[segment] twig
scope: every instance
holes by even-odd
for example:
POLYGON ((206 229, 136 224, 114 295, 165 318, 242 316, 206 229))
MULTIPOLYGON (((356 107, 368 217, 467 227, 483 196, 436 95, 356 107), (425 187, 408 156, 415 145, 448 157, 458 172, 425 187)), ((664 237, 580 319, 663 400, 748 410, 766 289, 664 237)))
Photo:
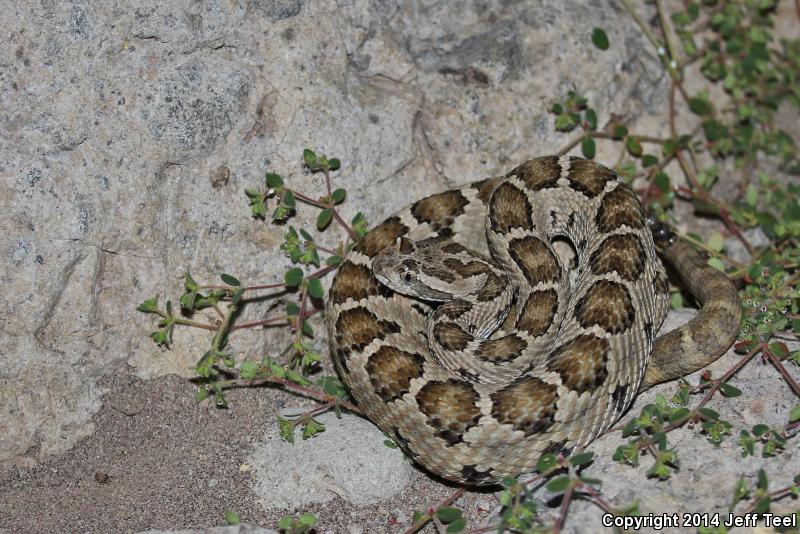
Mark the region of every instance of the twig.
MULTIPOLYGON (((429 522, 430 522, 433 516, 433 512, 425 515, 415 523, 410 526, 403 534, 413 534, 417 532, 429 522)), ((454 502, 466 492, 465 488, 460 488, 452 494, 438 505, 434 510, 437 510, 443 507, 448 506, 454 502)))

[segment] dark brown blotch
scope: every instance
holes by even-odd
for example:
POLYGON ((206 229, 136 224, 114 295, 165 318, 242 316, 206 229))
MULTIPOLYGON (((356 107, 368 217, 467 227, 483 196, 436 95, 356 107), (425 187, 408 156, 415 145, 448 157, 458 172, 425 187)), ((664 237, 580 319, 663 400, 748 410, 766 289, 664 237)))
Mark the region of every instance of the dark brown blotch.
POLYGON ((502 183, 495 191, 490 201, 489 212, 490 222, 493 229, 500 233, 505 234, 516 228, 529 228, 531 225, 531 207, 523 191, 509 183, 502 183))
POLYGON ((492 269, 485 263, 480 261, 474 260, 464 262, 456 258, 446 258, 443 262, 446 268, 450 269, 463 277, 475 276, 476 275, 490 273, 492 269))
POLYGON ((370 257, 374 257, 380 251, 389 246, 394 245, 398 238, 407 234, 409 229, 402 223, 398 217, 390 217, 367 233, 359 242, 355 247, 355 250, 370 257))
POLYGON ((398 427, 393 427, 392 432, 394 435, 394 440, 400 447, 406 455, 413 459, 418 458, 419 454, 411 448, 411 443, 408 439, 403 436, 398 427))
POLYGON ((472 464, 468 465, 463 465, 461 472, 461 477, 464 482, 479 485, 487 481, 492 482, 494 479, 491 468, 487 468, 487 470, 478 470, 476 464, 472 464))
POLYGON ((593 161, 581 158, 574 157, 570 159, 570 167, 568 177, 570 187, 574 190, 581 193, 590 198, 592 198, 603 192, 605 187, 608 182, 617 180, 617 175, 608 168, 593 161))
POLYGON ((382 339, 391 334, 400 332, 400 326, 396 323, 378 319, 374 314, 362 306, 341 311, 336 322, 336 336, 338 345, 350 347, 354 350, 361 350, 375 339, 382 339))
POLYGON ((460 351, 465 349, 473 337, 462 329, 457 324, 449 322, 441 322, 434 325, 433 333, 435 341, 446 350, 451 351, 460 351))
POLYGON ((604 233, 608 233, 624 225, 628 226, 635 229, 639 229, 645 227, 645 218, 641 205, 635 195, 627 185, 620 183, 620 185, 606 195, 602 200, 596 216, 596 224, 600 232, 604 233))
POLYGON ((620 333, 628 329, 634 320, 635 313, 630 296, 627 290, 622 284, 607 280, 601 280, 594 283, 578 303, 575 313, 577 319, 584 328, 588 328, 596 324, 608 332, 614 334, 620 333))
POLYGON ((554 423, 555 419, 557 394, 557 386, 547 383, 536 377, 523 377, 493 394, 492 416, 502 424, 511 424, 515 430, 523 431, 527 436, 548 430, 554 423))
POLYGON ((452 271, 444 269, 436 265, 426 263, 422 262, 419 266, 421 271, 426 275, 432 277, 439 279, 448 283, 455 282, 456 278, 452 271))
POLYGON ((517 329, 526 331, 530 336, 538 336, 544 334, 550 327, 556 315, 558 308, 558 295, 555 289, 546 289, 548 290, 535 291, 530 294, 523 307, 516 325, 517 329))
POLYGON ((644 270, 645 251, 638 237, 630 234, 608 236, 592 254, 589 263, 593 274, 599 275, 615 271, 624 279, 632 282, 637 280, 644 270))
POLYGON ((664 272, 659 270, 656 275, 653 281, 653 288, 655 295, 660 296, 664 296, 669 294, 669 280, 667 276, 664 272))
POLYGON ((489 199, 492 193, 497 186, 505 177, 501 176, 499 177, 495 177, 479 181, 472 184, 471 187, 477 191, 476 197, 485 204, 489 199))
POLYGON ((606 364, 608 359, 609 345, 607 340, 590 335, 581 335, 560 348, 548 358, 547 369, 559 374, 564 385, 570 389, 581 393, 594 390, 602 385, 607 376, 606 364))
POLYGON ((471 310, 473 306, 470 302, 460 299, 449 301, 441 305, 436 311, 437 315, 442 315, 452 320, 454 320, 460 317, 467 312, 471 310))
POLYGON ((366 364, 366 370, 375 393, 385 402, 390 402, 401 397, 408 392, 411 380, 422 376, 424 359, 420 354, 406 352, 390 346, 382 346, 379 350, 369 357, 366 364))
POLYGON ((618 384, 615 389, 611 396, 612 398, 612 407, 613 413, 617 414, 621 414, 627 406, 626 398, 628 389, 628 385, 618 384))
POLYGON ((509 173, 509 176, 516 175, 525 185, 529 189, 533 191, 538 191, 543 189, 556 187, 561 173, 561 167, 558 156, 549 156, 551 157, 536 158, 528 161, 518 166, 509 173))
POLYGON ((568 456, 572 448, 570 447, 566 447, 568 440, 563 440, 559 441, 552 441, 542 452, 542 454, 549 453, 557 455, 563 453, 568 456))
POLYGON ((339 267, 330 288, 329 295, 331 304, 340 304, 346 302, 349 298, 357 301, 364 298, 381 293, 384 286, 378 283, 367 266, 356 264, 350 261, 344 261, 339 267))
POLYGON ((509 244, 509 253, 511 257, 519 267, 525 277, 532 286, 542 281, 559 281, 561 274, 560 268, 555 254, 538 238, 531 236, 527 236, 512 240, 509 244))
POLYGON ((461 253, 467 251, 466 247, 465 247, 457 242, 451 242, 441 247, 442 252, 449 254, 453 254, 453 255, 461 253))
POLYGON ((416 395, 417 404, 422 412, 426 415, 428 424, 436 430, 437 436, 441 437, 451 446, 463 441, 463 436, 469 429, 477 424, 481 416, 480 410, 477 405, 479 396, 473 387, 465 382, 451 379, 447 381, 433 381, 424 385, 416 395))
POLYGON ((527 343, 521 338, 513 333, 497 339, 489 339, 481 342, 476 351, 476 356, 481 360, 497 364, 510 362, 517 358, 527 346, 527 343))
POLYGON ((504 277, 499 276, 490 271, 487 274, 487 279, 485 284, 475 295, 478 300, 484 302, 492 301, 501 295, 505 290, 508 284, 508 280, 504 277))
POLYGON ((470 202, 457 190, 453 190, 427 197, 419 201, 412 205, 411 212, 414 217, 419 223, 429 223, 433 230, 438 230, 453 224, 455 217, 464 213, 464 207, 470 202))

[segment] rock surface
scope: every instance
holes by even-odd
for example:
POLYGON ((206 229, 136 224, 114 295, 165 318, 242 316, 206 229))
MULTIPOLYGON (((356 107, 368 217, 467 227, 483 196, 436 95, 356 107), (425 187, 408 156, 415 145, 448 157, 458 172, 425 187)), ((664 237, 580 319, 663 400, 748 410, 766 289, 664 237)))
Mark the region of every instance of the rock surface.
POLYGON ((346 414, 338 419, 333 412, 314 418, 325 425, 326 431, 312 439, 302 440, 299 429, 295 429, 295 443, 288 443, 278 436, 274 428, 269 428, 257 446, 253 448, 250 459, 253 470, 254 491, 260 496, 260 502, 265 509, 311 509, 312 504, 328 502, 338 496, 351 504, 364 504, 385 501, 401 491, 409 482, 412 468, 399 449, 391 449, 384 444, 385 438, 380 430, 365 419, 346 414))
MULTIPOLYGON (((344 169, 333 178, 349 191, 343 215, 363 211, 372 223, 425 194, 508 170, 515 162, 562 148, 571 137, 555 132, 550 107, 572 88, 590 99, 603 126, 612 114, 624 116, 654 135, 665 134, 666 77, 647 40, 619 6, 610 0, 513 2, 489 0, 458 6, 444 0, 409 2, 309 0, 136 0, 125 2, 1 2, 0 91, 0 306, 0 492, 0 527, 18 531, 114 531, 218 526, 228 506, 249 523, 273 527, 280 516, 314 510, 320 519, 320 532, 401 532, 408 526, 414 509, 427 510, 455 489, 408 465, 383 445, 383 435, 363 420, 331 418, 323 435, 289 448, 276 436, 274 413, 298 398, 270 389, 233 392, 230 412, 192 402, 192 386, 170 374, 193 375, 189 368, 207 348, 208 339, 194 331, 177 329, 173 351, 159 350, 148 337, 156 322, 133 308, 156 293, 178 296, 187 269, 202 283, 213 283, 220 272, 230 272, 246 283, 278 282, 289 263, 278 249, 284 229, 251 219, 243 189, 260 185, 266 170, 281 173, 293 188, 317 198, 325 184, 302 168, 300 155, 306 146, 342 159, 344 169), (588 38, 598 24, 609 34, 612 48, 601 53, 588 38), (341 463, 319 480, 306 476, 334 459, 341 463), (297 478, 269 469, 278 460, 297 478), (241 471, 248 457, 257 469, 241 471)), ((785 482, 798 455, 796 441, 776 460, 741 459, 733 436, 717 450, 693 429, 680 429, 669 436, 679 446, 682 470, 666 483, 645 479, 647 460, 636 470, 609 460, 622 439, 618 431, 602 437, 592 447, 599 458, 587 473, 604 480, 604 495, 617 506, 639 497, 642 512, 722 510, 737 476, 752 477, 763 462, 775 484, 785 482)), ((732 382, 744 392, 741 398, 711 405, 738 430, 759 422, 781 425, 793 399, 774 369, 753 361, 732 382)), ((285 328, 238 333, 232 342, 239 353, 258 356, 279 351, 290 338, 285 328)), ((458 501, 473 526, 482 523, 496 503, 491 493, 471 492, 458 501)), ((573 504, 567 528, 598 524, 599 510, 580 502, 573 504)), ((280 297, 245 309, 243 320, 263 318, 284 305, 280 297)), ((313 229, 316 212, 301 209, 295 225, 313 229)), ((613 164, 619 153, 599 144, 598 161, 613 164)), ((731 354, 712 367, 717 374, 737 361, 731 354)), ((655 396, 653 391, 641 396, 627 419, 655 396)), ((259 532, 235 527, 206 532, 259 532)), ((333 244, 337 236, 325 235, 321 244, 333 244)), ((324 334, 315 344, 324 353, 324 334)))
MULTIPOLYGON (((299 155, 306 146, 339 157, 345 165, 338 182, 350 192, 345 215, 362 210, 372 222, 420 196, 507 170, 514 162, 556 149, 565 140, 554 133, 549 107, 572 87, 584 92, 601 111, 601 124, 611 112, 635 116, 658 105, 663 97, 662 71, 640 33, 613 2, 478 2, 454 11, 447 1, 412 3, 257 0, 192 2, 62 3, 49 1, 16 3, 4 10, 0 107, 0 221, 3 318, 0 322, 0 463, 27 464, 64 451, 92 430, 91 416, 99 410, 97 380, 127 362, 144 378, 175 372, 187 375, 208 341, 192 332, 178 328, 174 350, 164 355, 147 337, 155 321, 133 310, 136 304, 157 293, 179 295, 181 274, 189 269, 200 282, 212 283, 219 272, 229 272, 250 283, 278 281, 288 262, 277 250, 284 230, 250 218, 243 188, 257 186, 268 169, 286 175, 292 187, 317 197, 324 188, 318 176, 303 172, 299 155), (601 20, 614 45, 603 53, 590 44, 591 20, 601 20)), ((235 347, 250 354, 279 348, 285 340, 273 330, 237 335, 235 347)), ((262 318, 267 308, 254 306, 245 313, 262 318)), ((312 227, 310 209, 298 221, 312 227)))

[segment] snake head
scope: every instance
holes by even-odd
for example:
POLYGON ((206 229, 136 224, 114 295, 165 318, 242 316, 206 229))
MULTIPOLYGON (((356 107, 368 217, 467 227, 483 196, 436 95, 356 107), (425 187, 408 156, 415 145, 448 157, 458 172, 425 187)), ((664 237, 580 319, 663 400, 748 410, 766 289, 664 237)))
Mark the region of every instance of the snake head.
POLYGON ((667 224, 659 221, 653 217, 648 217, 646 221, 649 228, 650 228, 656 248, 659 252, 665 249, 675 241, 677 237, 671 227, 667 224))
MULTIPOLYGON (((442 302, 465 296, 475 292, 485 284, 488 276, 484 272, 456 273, 449 262, 454 261, 463 266, 453 255, 450 248, 437 241, 418 243, 404 237, 398 239, 395 244, 380 251, 372 260, 372 271, 377 280, 382 284, 399 293, 431 301, 442 302)), ((463 247, 457 246, 461 255, 467 250, 463 247)))

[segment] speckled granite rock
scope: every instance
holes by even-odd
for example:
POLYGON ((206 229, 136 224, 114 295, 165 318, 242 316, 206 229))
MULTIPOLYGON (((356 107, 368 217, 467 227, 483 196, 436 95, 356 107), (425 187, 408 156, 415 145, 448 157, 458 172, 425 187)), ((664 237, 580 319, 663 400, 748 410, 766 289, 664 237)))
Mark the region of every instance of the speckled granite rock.
MULTIPOLYGON (((664 97, 663 74, 643 37, 615 2, 476 2, 457 9, 444 0, 421 3, 270 0, 91 3, 46 1, 6 3, 0 17, 5 28, 0 49, 0 217, 2 282, 0 332, 0 463, 28 464, 68 448, 92 429, 90 419, 98 408, 97 379, 127 361, 143 378, 187 370, 205 348, 204 336, 178 329, 174 351, 163 353, 146 337, 154 322, 133 309, 137 303, 158 292, 179 295, 181 273, 189 268, 198 280, 209 281, 220 271, 231 272, 245 281, 274 282, 287 263, 277 250, 282 231, 250 219, 242 188, 257 184, 267 168, 285 174, 293 187, 315 195, 322 191, 318 177, 302 172, 299 155, 307 145, 341 158, 346 167, 339 182, 350 190, 345 212, 364 211, 371 222, 422 195, 508 169, 513 163, 564 145, 564 136, 555 134, 548 108, 571 87, 587 95, 601 112, 601 123, 613 112, 634 117, 660 107, 664 97), (599 20, 614 42, 604 53, 592 46, 588 35, 599 20)), ((244 333, 233 341, 244 352, 264 352, 285 341, 274 330, 244 333)), ((246 313, 262 317, 266 308, 251 308, 246 313)))
POLYGON ((307 510, 338 496, 351 504, 364 504, 387 500, 402 490, 409 482, 412 468, 399 449, 390 449, 383 443, 385 439, 381 431, 366 419, 346 414, 339 419, 332 412, 315 418, 326 426, 326 431, 307 441, 301 438, 299 429, 295 429, 296 437, 294 444, 283 441, 274 428, 267 428, 262 441, 252 450, 250 462, 252 466, 253 487, 264 509, 298 509, 307 510))

